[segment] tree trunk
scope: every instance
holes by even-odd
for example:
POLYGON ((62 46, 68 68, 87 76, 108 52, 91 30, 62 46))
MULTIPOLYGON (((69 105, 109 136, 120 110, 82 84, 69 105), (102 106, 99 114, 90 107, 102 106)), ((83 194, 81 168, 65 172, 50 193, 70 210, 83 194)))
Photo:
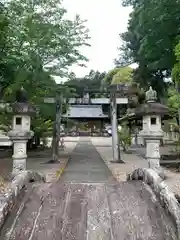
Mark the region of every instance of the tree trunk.
POLYGON ((57 158, 58 154, 57 156, 58 150, 58 146, 57 142, 58 138, 57 140, 56 127, 56 121, 54 124, 53 132, 52 147, 52 160, 49 162, 56 162, 59 160, 57 159, 58 157, 57 158))

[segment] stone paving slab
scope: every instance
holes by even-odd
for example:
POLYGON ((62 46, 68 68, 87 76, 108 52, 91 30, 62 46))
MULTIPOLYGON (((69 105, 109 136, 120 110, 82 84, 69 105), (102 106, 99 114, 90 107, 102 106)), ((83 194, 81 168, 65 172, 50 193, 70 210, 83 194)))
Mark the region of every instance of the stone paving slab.
POLYGON ((43 184, 36 187, 26 204, 24 210, 16 220, 12 228, 8 229, 3 237, 3 240, 60 240, 97 240, 101 239, 106 240, 133 240, 148 240, 152 239, 165 240, 176 240, 176 230, 173 226, 173 222, 166 214, 164 210, 156 200, 153 200, 152 194, 144 183, 140 181, 133 181, 131 182, 112 184, 98 184, 94 185, 88 184, 66 184, 58 182, 52 184, 48 187, 43 184))

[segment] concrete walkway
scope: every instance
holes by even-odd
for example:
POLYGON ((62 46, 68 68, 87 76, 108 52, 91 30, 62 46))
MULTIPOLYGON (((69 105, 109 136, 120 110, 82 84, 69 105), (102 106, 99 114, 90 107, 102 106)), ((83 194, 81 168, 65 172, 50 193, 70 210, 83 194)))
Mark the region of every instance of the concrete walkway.
POLYGON ((100 155, 92 144, 90 140, 87 138, 81 138, 81 140, 77 145, 73 151, 71 155, 71 157, 65 170, 64 173, 61 178, 61 181, 65 182, 74 183, 111 183, 115 181, 115 180, 111 172, 106 165, 100 155))

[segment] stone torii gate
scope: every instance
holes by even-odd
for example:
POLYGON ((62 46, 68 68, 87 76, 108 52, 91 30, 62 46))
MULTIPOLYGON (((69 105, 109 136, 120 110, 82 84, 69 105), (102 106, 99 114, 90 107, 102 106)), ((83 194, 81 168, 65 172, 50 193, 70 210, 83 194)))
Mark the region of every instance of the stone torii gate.
POLYGON ((62 114, 62 105, 64 101, 63 96, 62 94, 57 94, 55 98, 44 98, 44 103, 47 103, 55 105, 56 111, 56 119, 54 125, 53 131, 52 148, 53 153, 52 154, 52 160, 49 162, 57 162, 59 157, 59 148, 60 134, 60 130, 62 114))
POLYGON ((112 84, 114 85, 110 85, 106 90, 105 88, 102 92, 100 89, 95 89, 89 90, 87 87, 85 90, 86 96, 85 94, 87 100, 89 100, 89 92, 96 93, 108 94, 110 97, 110 112, 112 128, 112 142, 113 160, 110 162, 115 163, 123 163, 120 153, 120 145, 118 133, 117 111, 117 94, 125 96, 124 95, 124 93, 127 92, 128 86, 129 85, 123 84, 112 84))
MULTIPOLYGON (((124 92, 127 92, 128 86, 124 84, 118 84, 114 85, 110 85, 110 87, 109 88, 102 91, 99 89, 95 89, 89 90, 87 87, 84 91, 84 99, 83 99, 87 104, 90 100, 89 95, 90 92, 97 93, 109 94, 110 96, 110 111, 112 127, 112 143, 113 159, 112 163, 124 163, 121 159, 120 152, 120 147, 118 134, 117 113, 117 94, 122 95, 120 94, 124 95, 124 92)), ((61 114, 62 116, 61 109, 61 105, 65 100, 62 95, 60 97, 58 94, 55 98, 51 97, 44 98, 44 103, 55 104, 56 106, 56 121, 54 129, 54 133, 56 137, 56 139, 60 139, 60 134, 61 114)), ((58 140, 56 140, 55 142, 54 140, 53 160, 57 161, 58 157, 58 140)))

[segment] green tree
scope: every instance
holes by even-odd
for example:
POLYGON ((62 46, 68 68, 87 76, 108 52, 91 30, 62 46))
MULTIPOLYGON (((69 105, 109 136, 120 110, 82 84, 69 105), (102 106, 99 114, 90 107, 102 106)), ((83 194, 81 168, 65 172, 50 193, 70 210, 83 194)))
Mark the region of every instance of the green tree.
POLYGON ((175 64, 172 70, 172 76, 173 86, 169 89, 169 93, 168 104, 172 113, 172 114, 178 121, 180 125, 180 123, 178 117, 178 111, 180 111, 180 41, 175 48, 176 63, 175 64))
POLYGON ((0 92, 9 84, 14 80, 12 80, 15 70, 15 62, 11 61, 9 57, 9 50, 11 49, 11 45, 9 39, 10 25, 10 21, 6 13, 6 9, 4 5, 1 2, 0 5, 0 92))
POLYGON ((129 53, 127 54, 122 54, 122 58, 118 60, 121 62, 128 60, 138 63, 139 67, 134 71, 134 79, 141 84, 142 88, 148 84, 152 85, 156 89, 160 95, 165 95, 167 87, 166 83, 163 80, 171 75, 171 70, 175 63, 174 48, 178 41, 180 20, 179 18, 180 12, 180 5, 179 1, 175 0, 151 0, 153 1, 143 0, 138 1, 134 0, 126 0, 122 2, 125 6, 129 5, 133 5, 133 10, 131 14, 130 13, 130 18, 127 32, 121 35, 121 37, 124 43, 121 49, 122 53, 129 53))
POLYGON ((106 74, 107 73, 103 72, 102 73, 98 71, 91 70, 88 75, 87 75, 82 78, 76 78, 76 76, 71 74, 71 76, 69 80, 65 83, 66 86, 74 88, 76 91, 77 96, 82 97, 85 89, 91 90, 90 91, 90 97, 95 97, 98 92, 99 91, 101 91, 102 87, 102 83, 104 78, 106 74), (97 93, 96 92, 97 90, 97 93))
POLYGON ((176 62, 172 70, 172 79, 175 84, 177 88, 180 88, 180 41, 175 48, 175 52, 176 62))
POLYGON ((10 29, 9 38, 11 41, 11 56, 14 55, 19 58, 19 61, 29 65, 34 60, 38 61, 40 65, 49 70, 53 74, 57 74, 64 77, 64 73, 67 73, 68 67, 77 62, 87 60, 80 52, 79 48, 84 45, 87 45, 88 35, 88 31, 80 17, 77 15, 74 21, 66 20, 66 11, 62 5, 62 1, 56 0, 49 1, 47 0, 43 1, 19 0, 10 0, 5 4, 8 12, 8 17, 11 21, 11 25, 10 29))
MULTIPOLYGON (((37 82, 43 87, 43 85, 39 78, 47 78, 46 87, 48 80, 51 81, 50 75, 56 75, 63 76, 67 73, 68 67, 77 62, 87 60, 80 52, 79 48, 84 45, 87 45, 88 35, 88 30, 83 26, 84 22, 77 15, 74 21, 67 20, 65 17, 66 11, 63 7, 61 1, 57 0, 49 1, 29 1, 12 0, 8 1, 4 1, 3 9, 8 22, 8 34, 5 35, 9 47, 6 52, 8 55, 7 64, 15 64, 15 72, 11 76, 11 83, 16 83, 11 86, 13 93, 14 87, 19 88, 18 83, 20 85, 29 82, 35 89, 34 83, 37 82)), ((8 86, 10 89, 9 82, 6 82, 8 86)))
MULTIPOLYGON (((69 66, 75 63, 81 63, 88 60, 80 53, 80 46, 89 46, 87 42, 89 38, 87 29, 84 25, 85 21, 82 21, 78 15, 73 21, 67 19, 66 12, 62 5, 62 1, 56 0, 49 1, 13 0, 9 1, 4 1, 0 8, 0 27, 1 32, 0 41, 0 69, 0 83, 3 90, 3 100, 7 102, 15 101, 15 92, 23 85, 28 92, 30 101, 36 106, 38 106, 38 117, 33 122, 33 129, 40 129, 37 125, 41 125, 44 133, 44 126, 50 129, 49 120, 53 121, 55 116, 55 109, 48 105, 43 103, 44 97, 51 96, 55 96, 57 85, 52 75, 57 75, 63 77, 67 75, 69 66)), ((3 115, 1 114, 0 118, 3 122, 3 115)))
POLYGON ((115 68, 109 71, 104 78, 104 86, 108 86, 112 83, 113 77, 117 74, 120 69, 121 68, 116 67, 118 68, 115 68))
POLYGON ((119 139, 119 140, 124 152, 127 152, 129 147, 130 147, 131 143, 131 137, 130 132, 128 128, 126 123, 124 123, 123 125, 122 123, 121 130, 118 131, 119 139))
POLYGON ((172 116, 177 117, 178 109, 180 107, 179 100, 180 94, 179 94, 174 86, 170 86, 172 87, 169 87, 168 92, 168 106, 170 110, 172 116))
POLYGON ((133 69, 130 67, 122 67, 124 68, 120 68, 118 72, 113 76, 112 81, 111 83, 114 84, 124 83, 127 84, 132 83, 133 69))

